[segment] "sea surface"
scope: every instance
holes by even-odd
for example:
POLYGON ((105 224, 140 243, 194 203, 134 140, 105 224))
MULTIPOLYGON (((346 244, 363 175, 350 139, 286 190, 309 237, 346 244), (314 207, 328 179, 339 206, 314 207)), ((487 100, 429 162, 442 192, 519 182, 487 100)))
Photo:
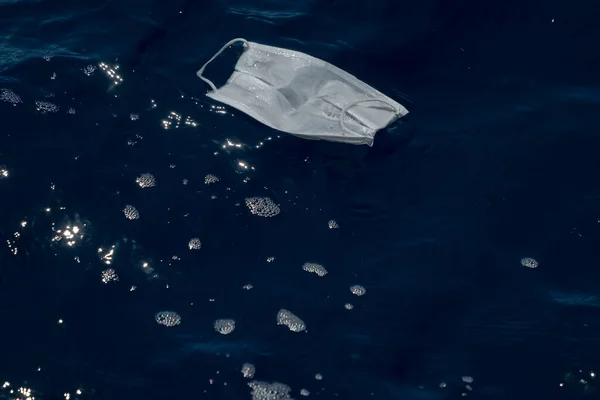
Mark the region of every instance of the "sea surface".
MULTIPOLYGON (((0 12, 0 399, 384 399, 600 399, 600 51, 600 10, 594 1, 370 0, 121 0, 2 0, 0 12), (210 88, 195 75, 199 67, 232 38, 239 38, 311 54, 347 71, 405 106, 410 114, 377 134, 373 147, 306 140, 268 128, 243 113, 204 96, 210 88)), ((218 87, 225 83, 243 49, 234 44, 205 71, 218 87)))

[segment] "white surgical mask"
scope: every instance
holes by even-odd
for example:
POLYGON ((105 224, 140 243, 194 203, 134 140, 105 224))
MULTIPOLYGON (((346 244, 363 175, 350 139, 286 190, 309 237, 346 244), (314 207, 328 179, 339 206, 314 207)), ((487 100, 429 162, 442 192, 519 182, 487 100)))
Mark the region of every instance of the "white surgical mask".
POLYGON ((251 42, 244 39, 233 39, 220 49, 197 73, 198 77, 207 83, 212 89, 206 96, 233 107, 245 113, 269 127, 307 139, 318 139, 355 144, 365 144, 372 146, 375 133, 409 112, 403 106, 346 72, 324 61, 300 52, 251 42), (202 75, 208 64, 235 42, 243 42, 245 50, 238 60, 233 73, 224 86, 218 88, 209 80, 202 75))

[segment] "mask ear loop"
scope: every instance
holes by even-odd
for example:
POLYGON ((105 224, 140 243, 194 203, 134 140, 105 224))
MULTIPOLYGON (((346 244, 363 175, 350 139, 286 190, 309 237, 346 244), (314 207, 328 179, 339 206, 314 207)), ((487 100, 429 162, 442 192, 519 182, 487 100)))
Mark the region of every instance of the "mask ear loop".
POLYGON ((241 38, 237 38, 228 42, 210 59, 197 71, 197 76, 209 85, 213 91, 217 91, 217 89, 213 82, 203 76, 203 73, 206 67, 224 51, 230 46, 235 43, 240 42, 244 43, 244 48, 249 46, 248 40, 241 38))
POLYGON ((390 107, 394 113, 398 117, 402 116, 401 111, 396 109, 390 102, 384 100, 376 99, 365 99, 361 100, 355 101, 345 106, 341 112, 340 122, 341 128, 351 133, 356 133, 347 127, 345 120, 348 110, 353 107, 359 104, 370 102, 377 102, 382 103, 390 107))

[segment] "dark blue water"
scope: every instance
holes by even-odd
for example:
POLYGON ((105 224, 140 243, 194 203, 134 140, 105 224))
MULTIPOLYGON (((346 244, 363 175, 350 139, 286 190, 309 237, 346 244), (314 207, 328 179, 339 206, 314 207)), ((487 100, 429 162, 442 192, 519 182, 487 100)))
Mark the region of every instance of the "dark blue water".
MULTIPOLYGON (((290 388, 289 397, 335 399, 580 399, 600 397, 596 374, 600 372, 600 177, 598 11, 594 2, 473 1, 240 1, 33 1, 17 0, 0 2, 0 247, 0 385, 2 399, 161 399, 165 398, 284 399, 287 392, 260 398, 260 386, 276 383, 290 388), (235 37, 305 52, 346 70, 406 106, 411 114, 377 134, 373 148, 300 139, 271 129, 204 96, 208 88, 194 72, 227 41, 235 37), (251 197, 270 198, 282 211, 271 219, 252 214, 245 203, 251 197), (307 331, 293 332, 276 322, 282 308, 303 319, 307 331), (160 311, 174 311, 182 320, 170 328, 155 322, 160 311), (226 336, 214 330, 218 319, 234 319, 236 329, 226 336), (322 277, 302 270, 306 262, 321 264, 329 273, 322 277), (157 186, 141 188, 135 179, 150 173, 157 186), (536 259, 538 268, 525 268, 520 262, 525 256, 536 259), (257 369, 253 378, 241 373, 244 362, 257 369), (140 218, 127 219, 123 209, 133 206, 140 218), (366 295, 353 296, 351 285, 363 285, 366 295), (189 249, 193 238, 201 241, 201 249, 189 249), (114 69, 123 81, 109 77, 108 70, 114 69)), ((241 49, 230 49, 209 68, 216 85, 224 84, 241 49)))

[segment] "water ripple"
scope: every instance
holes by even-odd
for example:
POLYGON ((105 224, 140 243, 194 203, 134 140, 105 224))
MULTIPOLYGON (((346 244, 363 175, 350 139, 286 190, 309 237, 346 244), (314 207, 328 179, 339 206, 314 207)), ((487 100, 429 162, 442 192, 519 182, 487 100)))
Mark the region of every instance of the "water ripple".
POLYGON ((292 11, 287 11, 263 10, 251 7, 228 7, 228 13, 238 15, 244 16, 249 19, 256 19, 266 23, 273 24, 280 20, 289 20, 300 17, 306 15, 306 14, 302 12, 292 11))

